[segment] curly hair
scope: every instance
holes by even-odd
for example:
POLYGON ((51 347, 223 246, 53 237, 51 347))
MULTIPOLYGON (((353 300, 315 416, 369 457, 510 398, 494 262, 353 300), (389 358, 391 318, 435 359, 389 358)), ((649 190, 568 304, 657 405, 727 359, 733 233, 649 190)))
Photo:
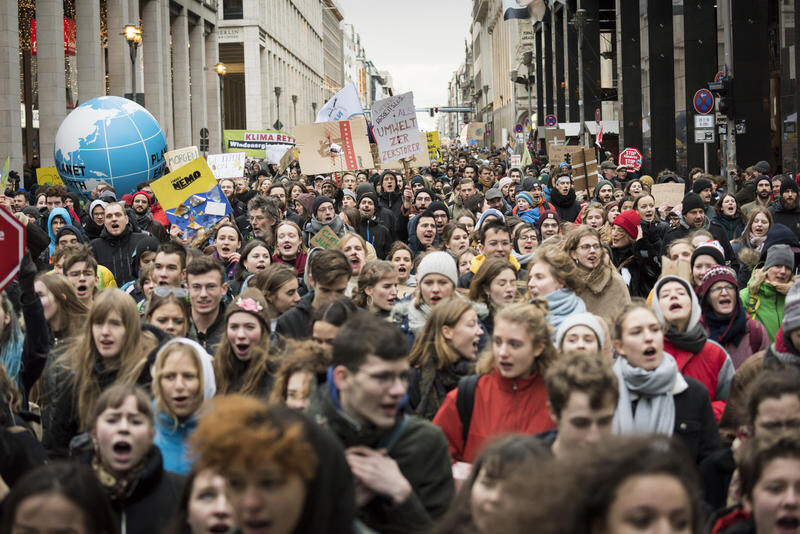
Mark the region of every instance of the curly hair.
POLYGON ((289 378, 298 372, 307 372, 313 374, 324 372, 330 362, 329 354, 320 344, 310 340, 301 341, 289 340, 285 351, 281 358, 281 363, 276 374, 276 380, 268 401, 270 405, 277 404, 285 405, 287 399, 289 378))
POLYGON ((609 404, 615 407, 619 398, 618 380, 611 367, 595 356, 582 353, 573 353, 558 359, 547 372, 545 379, 551 413, 556 417, 560 417, 562 410, 568 403, 571 393, 576 391, 585 393, 589 398, 590 408, 596 409, 609 404))
POLYGON ((383 260, 372 260, 365 263, 361 271, 356 288, 351 298, 355 305, 362 308, 368 308, 370 298, 366 293, 366 289, 376 286, 382 279, 389 278, 397 275, 397 270, 391 262, 383 260))
POLYGON ((197 458, 195 469, 200 470, 210 468, 226 475, 237 469, 250 469, 267 464, 277 464, 283 472, 300 475, 306 481, 311 479, 318 467, 318 457, 313 447, 304 434, 302 423, 285 416, 280 408, 267 406, 264 402, 256 398, 236 394, 218 397, 211 402, 209 410, 204 414, 189 441, 191 451, 197 458))

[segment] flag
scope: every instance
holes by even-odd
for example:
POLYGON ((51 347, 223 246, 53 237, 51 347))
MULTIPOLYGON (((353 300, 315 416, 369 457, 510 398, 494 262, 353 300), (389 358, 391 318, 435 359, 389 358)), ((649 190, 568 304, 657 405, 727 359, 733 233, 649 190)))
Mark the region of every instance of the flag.
POLYGON ((533 19, 534 22, 542 21, 547 13, 547 6, 545 0, 502 0, 503 20, 518 19, 533 19))
POLYGON ((0 195, 5 194, 5 189, 7 184, 9 172, 10 157, 7 157, 0 173, 0 195))
POLYGON ((602 148, 603 133, 603 129, 601 125, 596 136, 596 139, 595 144, 600 148, 602 148))
POLYGON ((522 153, 521 166, 524 167, 531 164, 532 160, 531 155, 528 149, 527 145, 526 145, 522 153))
POLYGON ((320 110, 315 121, 315 123, 336 121, 349 120, 353 117, 364 113, 354 84, 350 83, 335 94, 320 110))

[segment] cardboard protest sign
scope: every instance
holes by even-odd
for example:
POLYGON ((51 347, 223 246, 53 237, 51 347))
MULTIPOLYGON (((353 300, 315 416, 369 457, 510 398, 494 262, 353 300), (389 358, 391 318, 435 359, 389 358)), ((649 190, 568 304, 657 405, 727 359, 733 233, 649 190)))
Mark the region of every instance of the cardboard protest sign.
POLYGON ((317 115, 315 122, 326 122, 348 120, 358 115, 363 115, 363 110, 355 86, 352 82, 339 91, 322 107, 317 115))
POLYGON ((598 170, 595 148, 588 146, 579 146, 575 152, 571 153, 570 158, 571 165, 573 172, 573 182, 575 191, 585 191, 590 194, 599 181, 598 170))
POLYGON ((237 152, 244 151, 247 157, 254 158, 261 158, 265 157, 265 150, 268 145, 276 145, 295 146, 295 138, 285 132, 276 130, 230 130, 226 129, 223 133, 225 152, 237 152))
MULTIPOLYGON (((397 160, 386 162, 381 161, 377 145, 371 143, 372 154, 376 170, 404 170, 403 160, 397 160)), ((428 152, 424 151, 404 159, 406 159, 410 167, 426 167, 430 166, 430 161, 428 152)), ((420 132, 420 143, 426 143, 426 132, 420 132)))
POLYGON ((166 152, 164 156, 168 168, 170 172, 174 171, 182 166, 199 157, 199 152, 197 146, 191 146, 166 152))
POLYGON ((231 213, 232 209, 207 163, 204 158, 198 158, 157 180, 151 184, 153 192, 163 208, 170 223, 178 226, 190 240, 197 232, 213 226, 221 219, 231 213))
POLYGON ((297 125, 295 129, 298 158, 303 173, 307 175, 312 174, 323 174, 373 168, 374 164, 367 134, 367 126, 364 117, 359 117, 348 121, 328 122, 297 125))
POLYGON ((287 145, 268 145, 265 149, 265 158, 268 163, 279 164, 284 155, 288 152, 294 150, 294 147, 287 145))
POLYGON ((431 132, 425 132, 427 142, 428 154, 429 161, 441 161, 441 144, 438 131, 431 132))
POLYGON ((476 122, 472 121, 465 125, 465 130, 462 130, 462 141, 466 146, 470 146, 482 144, 485 128, 483 122, 476 122))
POLYGON ((548 145, 548 158, 551 164, 557 166, 562 162, 566 161, 566 156, 569 155, 571 160, 572 154, 581 150, 581 147, 577 146, 563 145, 548 145))
POLYGON ((297 160, 297 149, 293 147, 286 151, 283 155, 278 163, 277 176, 283 174, 293 162, 297 160))
POLYGON ((0 171, 0 194, 4 194, 6 187, 9 173, 10 157, 7 157, 2 168, 0 171))
POLYGON ((211 154, 207 156, 207 163, 215 177, 218 181, 224 178, 230 178, 234 179, 242 177, 244 173, 245 158, 246 158, 245 152, 231 152, 233 153, 215 154, 211 154))
POLYGON ((562 129, 546 129, 545 134, 546 146, 548 155, 548 159, 552 162, 553 158, 551 155, 551 148, 554 146, 563 146, 566 139, 565 131, 562 129))
POLYGON ((36 169, 37 183, 40 185, 64 185, 63 181, 57 171, 57 167, 53 166, 51 167, 41 167, 36 169))
POLYGON ((335 249, 338 245, 339 238, 329 226, 322 226, 321 228, 310 241, 313 246, 325 249, 335 249))
POLYGON ((665 183, 663 184, 654 184, 651 188, 651 193, 654 199, 655 206, 659 207, 665 204, 671 207, 674 207, 681 203, 685 195, 685 188, 684 184, 670 183, 665 183))
POLYGON ((427 150, 427 140, 424 145, 420 141, 420 137, 414 105, 412 92, 408 92, 377 101, 372 105, 372 133, 378 146, 380 161, 387 162, 409 157, 427 150))

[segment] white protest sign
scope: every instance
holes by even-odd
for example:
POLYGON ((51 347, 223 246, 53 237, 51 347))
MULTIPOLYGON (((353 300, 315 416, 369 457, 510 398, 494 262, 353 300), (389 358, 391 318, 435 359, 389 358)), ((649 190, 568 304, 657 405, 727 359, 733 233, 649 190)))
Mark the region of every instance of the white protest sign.
POLYGON ((284 155, 285 155, 286 151, 295 148, 291 145, 281 145, 267 145, 265 149, 265 158, 268 163, 275 164, 279 164, 284 155))
POLYGON ((363 115, 363 110, 354 84, 350 83, 339 91, 322 107, 317 115, 315 123, 324 122, 348 120, 358 115, 363 115))
POLYGON ((207 155, 207 162, 217 180, 228 178, 239 178, 243 176, 244 172, 245 159, 246 155, 245 152, 230 152, 232 153, 214 154, 207 155))
POLYGON ((412 91, 403 94, 376 101, 372 107, 373 134, 378 145, 380 160, 386 162, 409 157, 427 150, 427 142, 424 146, 420 141, 420 135, 414 105, 412 91))
POLYGON ((165 155, 167 166, 170 172, 174 171, 177 169, 199 157, 199 152, 197 146, 191 146, 166 152, 165 155))

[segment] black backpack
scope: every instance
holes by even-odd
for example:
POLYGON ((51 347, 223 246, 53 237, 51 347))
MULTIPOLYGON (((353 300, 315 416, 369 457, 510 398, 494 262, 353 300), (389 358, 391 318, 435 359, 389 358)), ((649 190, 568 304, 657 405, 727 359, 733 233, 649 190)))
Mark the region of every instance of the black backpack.
POLYGON ((458 414, 462 424, 462 434, 464 445, 466 445, 467 438, 469 431, 474 406, 475 392, 481 375, 470 375, 460 378, 457 387, 457 397, 456 401, 458 414))

